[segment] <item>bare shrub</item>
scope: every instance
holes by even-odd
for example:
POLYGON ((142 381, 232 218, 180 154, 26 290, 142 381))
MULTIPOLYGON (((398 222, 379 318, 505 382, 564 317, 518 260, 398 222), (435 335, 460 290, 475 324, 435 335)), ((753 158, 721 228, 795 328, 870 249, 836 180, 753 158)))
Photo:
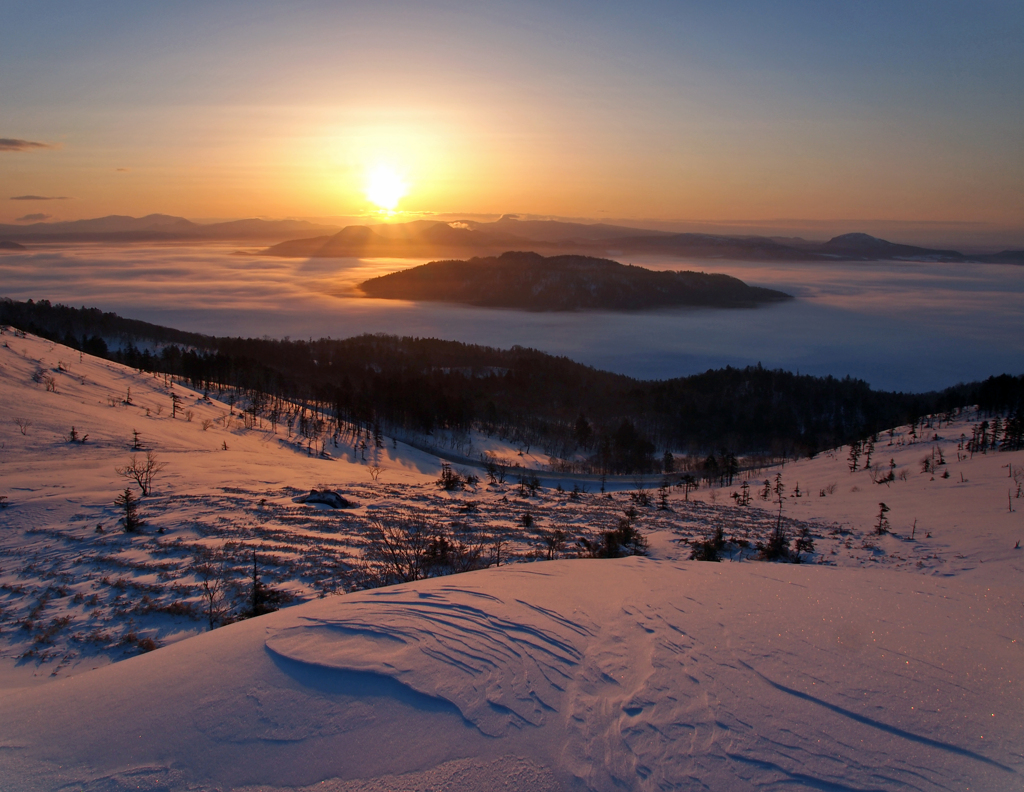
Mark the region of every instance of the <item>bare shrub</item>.
POLYGON ((368 587, 379 587, 397 583, 414 581, 423 577, 424 556, 431 537, 430 526, 422 523, 411 523, 388 520, 372 521, 368 535, 368 542, 360 571, 363 584, 368 587))
POLYGON ((224 569, 213 562, 212 554, 208 550, 197 554, 191 570, 198 582, 203 602, 203 610, 211 631, 220 624, 230 623, 230 602, 228 596, 230 583, 224 569))
POLYGON ((554 559, 558 553, 564 549, 565 543, 567 536, 566 532, 562 528, 557 528, 553 530, 545 533, 543 538, 546 549, 546 556, 548 560, 554 559))
POLYGON ((28 430, 31 426, 31 422, 23 418, 17 417, 12 420, 18 427, 22 435, 27 435, 28 430))
POLYGON ((649 493, 644 489, 642 480, 638 480, 636 487, 629 495, 630 500, 635 504, 641 507, 647 507, 651 505, 651 498, 649 493))
POLYGON ((165 463, 159 462, 156 454, 152 451, 147 451, 145 458, 141 459, 136 455, 132 455, 130 463, 122 467, 115 467, 116 474, 134 481, 139 487, 143 497, 147 496, 151 493, 154 475, 166 467, 165 463))
POLYGON ((468 543, 457 538, 446 528, 425 522, 384 519, 372 522, 367 537, 368 541, 361 566, 357 571, 357 583, 363 587, 372 588, 479 569, 489 565, 490 559, 485 557, 483 539, 468 543))

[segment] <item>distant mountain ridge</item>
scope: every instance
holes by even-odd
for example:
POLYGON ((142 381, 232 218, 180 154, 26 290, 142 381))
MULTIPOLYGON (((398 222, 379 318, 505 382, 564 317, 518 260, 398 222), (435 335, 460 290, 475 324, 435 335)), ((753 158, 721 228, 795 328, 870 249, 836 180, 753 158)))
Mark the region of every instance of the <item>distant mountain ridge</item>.
POLYGON ((1024 250, 1007 250, 990 254, 964 254, 955 250, 935 249, 895 243, 862 233, 842 234, 823 243, 795 238, 669 232, 600 223, 583 223, 552 220, 520 220, 508 215, 489 222, 474 220, 419 220, 403 223, 324 225, 302 220, 266 220, 256 218, 214 223, 199 223, 171 215, 153 214, 139 218, 117 215, 85 220, 23 224, 0 224, 0 239, 26 243, 91 241, 108 242, 247 240, 276 243, 260 252, 264 255, 290 258, 494 256, 509 250, 534 250, 549 254, 615 256, 652 254, 686 258, 715 258, 758 261, 856 261, 889 260, 996 263, 1024 265, 1024 250))
POLYGON ((205 224, 196 223, 181 217, 159 214, 152 214, 140 218, 118 215, 75 221, 33 223, 25 225, 0 224, 0 238, 33 242, 90 241, 123 241, 200 240, 271 240, 294 234, 319 234, 338 231, 336 226, 320 225, 300 220, 265 220, 256 218, 205 224))
POLYGON ((474 221, 420 221, 404 224, 347 227, 336 234, 284 241, 263 251, 263 255, 299 258, 392 256, 396 257, 491 256, 510 250, 532 250, 548 253, 592 254, 602 256, 621 256, 631 254, 655 254, 686 258, 713 258, 762 261, 857 261, 890 260, 1024 264, 1024 251, 1005 251, 995 254, 967 255, 954 250, 932 249, 894 243, 861 233, 845 234, 822 243, 755 236, 737 236, 653 231, 600 224, 593 225, 555 221, 521 221, 504 219, 489 223, 474 221))
POLYGON ((569 255, 546 257, 531 252, 508 252, 496 257, 437 261, 365 281, 359 286, 366 296, 378 298, 454 302, 486 307, 499 307, 541 311, 610 310, 643 310, 675 306, 748 307, 791 299, 790 295, 774 290, 750 286, 731 276, 696 272, 656 271, 599 258, 569 255))
POLYGON ((964 254, 951 250, 936 250, 894 243, 862 233, 851 233, 834 237, 817 249, 826 256, 832 255, 850 259, 912 259, 916 258, 945 261, 961 261, 965 259, 964 254))

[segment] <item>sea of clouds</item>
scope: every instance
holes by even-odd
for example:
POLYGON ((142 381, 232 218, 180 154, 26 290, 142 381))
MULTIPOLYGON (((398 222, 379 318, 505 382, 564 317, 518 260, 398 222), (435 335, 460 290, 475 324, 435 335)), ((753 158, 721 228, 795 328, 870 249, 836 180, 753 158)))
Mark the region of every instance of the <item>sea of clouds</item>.
POLYGON ((28 251, 0 256, 0 296, 98 307, 130 317, 207 334, 304 338, 381 333, 444 338, 501 347, 528 346, 640 378, 669 378, 725 366, 761 365, 809 374, 861 377, 877 388, 919 392, 1001 373, 1024 373, 1024 266, 899 262, 853 263, 759 263, 631 257, 620 260, 657 269, 689 269, 731 274, 751 284, 781 289, 797 297, 794 301, 755 309, 677 309, 635 313, 590 312, 543 313, 365 299, 354 288, 364 279, 417 264, 423 261, 371 259, 279 259, 236 253, 232 246, 78 245, 37 246, 28 251))

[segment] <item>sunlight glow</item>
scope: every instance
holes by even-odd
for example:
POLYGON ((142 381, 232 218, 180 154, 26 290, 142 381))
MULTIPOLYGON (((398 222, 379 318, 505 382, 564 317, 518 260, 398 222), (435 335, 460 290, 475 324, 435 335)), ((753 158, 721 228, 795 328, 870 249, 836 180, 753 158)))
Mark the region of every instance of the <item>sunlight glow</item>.
POLYGON ((366 189, 366 197, 384 212, 393 213, 401 198, 407 194, 407 186, 400 176, 391 168, 384 166, 379 166, 368 174, 366 189))

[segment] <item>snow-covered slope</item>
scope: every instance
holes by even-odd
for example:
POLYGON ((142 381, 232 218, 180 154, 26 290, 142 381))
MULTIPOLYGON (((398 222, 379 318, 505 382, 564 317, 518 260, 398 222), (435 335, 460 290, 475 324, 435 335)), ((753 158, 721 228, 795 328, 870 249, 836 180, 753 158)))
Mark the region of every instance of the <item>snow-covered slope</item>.
POLYGON ((227 789, 407 790, 576 789, 1024 789, 1024 604, 1022 499, 1014 495, 1024 453, 957 454, 973 418, 879 438, 871 471, 849 471, 848 449, 752 474, 750 505, 736 505, 731 488, 671 494, 668 511, 636 504, 625 494, 519 493, 513 483, 440 492, 437 458, 398 443, 366 453, 343 442, 325 458, 310 457, 285 427, 248 429, 228 405, 174 384, 184 412, 171 419, 170 383, 33 338, 5 334, 0 345, 0 493, 10 504, 0 515, 0 789, 227 789), (366 547, 368 524, 387 515, 452 524, 466 541, 506 542, 504 559, 524 561, 547 555, 545 540, 558 528, 570 538, 554 558, 332 597, 366 547), (205 633, 194 563, 205 547, 232 570, 258 549, 264 579, 303 604, 205 633), (119 530, 112 500, 126 483, 114 470, 130 458, 133 428, 166 465, 141 505, 149 523, 139 535, 119 530), (571 540, 612 526, 631 505, 651 546, 650 558, 578 559, 571 540), (814 541, 801 566, 750 560, 775 521, 778 507, 756 494, 778 472, 785 484, 783 523, 814 541), (689 542, 719 525, 726 535, 725 564, 689 562, 689 542), (336 487, 358 504, 338 513, 293 501, 319 483, 336 487), (889 506, 890 533, 874 533, 880 501, 889 506), (946 465, 921 471, 939 446, 946 465), (71 425, 89 440, 69 443, 71 425))
POLYGON ((355 789, 495 789, 522 774, 511 788, 680 789, 1016 789, 1024 779, 1019 590, 886 571, 755 564, 722 565, 627 559, 612 561, 554 561, 489 570, 331 598, 224 628, 90 673, 5 695, 0 708, 0 774, 22 789, 57 789, 76 782, 88 789, 287 788, 346 789, 343 781, 360 780, 355 789))

